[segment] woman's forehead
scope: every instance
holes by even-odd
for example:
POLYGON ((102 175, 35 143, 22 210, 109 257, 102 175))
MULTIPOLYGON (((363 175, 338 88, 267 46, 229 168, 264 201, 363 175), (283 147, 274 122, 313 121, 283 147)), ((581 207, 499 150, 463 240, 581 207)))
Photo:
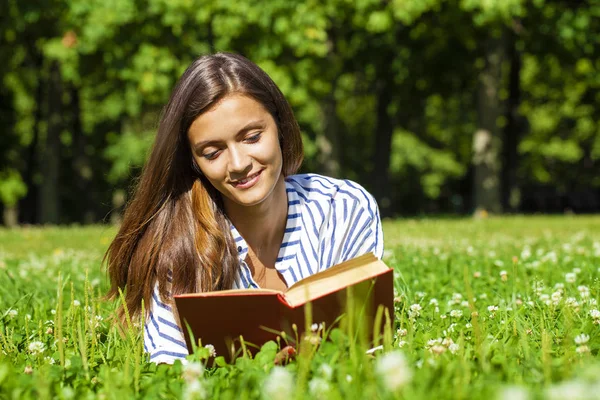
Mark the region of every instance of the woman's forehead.
POLYGON ((257 101, 251 97, 239 94, 233 94, 222 99, 205 112, 196 118, 189 128, 188 135, 194 142, 206 140, 217 140, 230 135, 235 135, 245 129, 252 128, 252 126, 262 123, 263 125, 273 121, 271 116, 267 110, 257 101))

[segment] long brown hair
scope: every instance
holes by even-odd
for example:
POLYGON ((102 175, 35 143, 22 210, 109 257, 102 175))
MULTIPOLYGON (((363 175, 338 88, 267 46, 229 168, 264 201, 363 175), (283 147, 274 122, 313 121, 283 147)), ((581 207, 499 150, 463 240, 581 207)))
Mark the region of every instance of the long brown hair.
MULTIPOLYGON (((111 285, 108 295, 111 299, 119 296, 119 290, 123 290, 127 309, 131 317, 139 315, 142 309, 142 299, 148 308, 156 281, 163 301, 170 302, 173 294, 227 289, 232 287, 238 266, 237 251, 223 207, 221 196, 202 175, 193 159, 187 135, 188 128, 196 118, 230 93, 243 93, 261 103, 277 123, 283 159, 282 173, 286 176, 296 172, 304 157, 299 127, 290 106, 279 89, 269 76, 255 64, 240 55, 228 53, 218 53, 200 57, 191 64, 178 81, 162 114, 154 144, 131 200, 126 208, 120 229, 104 256, 111 285), (172 280, 171 294, 167 292, 167 280, 172 280)), ((119 315, 123 319, 125 310, 120 306, 119 315)))

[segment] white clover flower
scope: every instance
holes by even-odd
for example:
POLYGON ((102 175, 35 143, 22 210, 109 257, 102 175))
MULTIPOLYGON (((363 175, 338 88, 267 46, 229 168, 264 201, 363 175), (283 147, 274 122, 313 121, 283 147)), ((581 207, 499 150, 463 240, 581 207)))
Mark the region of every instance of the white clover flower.
POLYGON ((312 397, 319 399, 328 399, 328 393, 330 390, 330 385, 326 380, 322 378, 317 377, 312 379, 309 383, 309 392, 312 397))
POLYGON ((407 329, 399 328, 397 331, 397 335, 400 336, 406 336, 408 333, 407 329))
POLYGON ((449 337, 447 337, 443 339, 441 343, 443 346, 448 347, 452 344, 454 344, 454 341, 449 337))
POLYGON ((295 384, 293 375, 286 368, 279 366, 275 366, 267 377, 263 386, 263 396, 265 399, 282 400, 288 400, 293 397, 295 384))
POLYGON ((402 348, 408 344, 408 342, 403 340, 402 340, 398 342, 398 347, 401 348, 402 348))
POLYGON ((79 307, 81 304, 79 300, 73 300, 73 304, 75 307, 79 307))
POLYGON ((31 354, 36 355, 43 353, 45 349, 45 344, 39 341, 34 341, 29 344, 28 349, 31 354))
POLYGON ((482 274, 481 273, 480 271, 476 271, 473 273, 473 277, 476 278, 480 278, 482 274))
POLYGON ((428 350, 432 353, 438 355, 443 353, 448 349, 444 346, 440 345, 434 345, 428 350))
POLYGON ((462 294, 458 293, 453 293, 452 298, 452 302, 455 304, 460 304, 460 301, 461 303, 463 297, 462 294))
POLYGON ((408 313, 410 318, 415 318, 419 316, 422 309, 422 307, 418 304, 412 304, 410 307, 409 311, 408 313))
POLYGON ((561 383, 557 385, 554 385, 547 389, 545 393, 548 400, 562 400, 566 399, 575 400, 591 399, 588 392, 589 387, 585 382, 581 381, 567 381, 561 383))
POLYGON ((191 384, 193 381, 197 381, 203 376, 204 372, 204 364, 197 362, 189 362, 183 365, 182 377, 187 384, 191 384))
POLYGON ((572 272, 576 274, 577 274, 581 273, 581 269, 576 267, 577 268, 573 268, 572 272))
POLYGON ((562 293, 559 291, 555 291, 557 292, 553 292, 551 296, 552 302, 556 305, 559 303, 562 298, 562 293))
POLYGON ((455 343, 453 343, 448 346, 448 350, 453 354, 456 354, 458 352, 460 348, 459 344, 455 343))
POLYGON ((199 380, 195 380, 188 383, 185 387, 183 395, 183 400, 187 400, 208 399, 208 394, 205 385, 204 381, 199 380))
POLYGON ((527 400, 531 397, 527 388, 522 386, 510 385, 512 386, 506 386, 499 391, 497 396, 497 400, 527 400))
POLYGON ((465 328, 469 329, 472 328, 472 324, 470 323, 466 323, 465 326, 465 328))
POLYGON ((538 298, 540 301, 549 306, 550 305, 552 304, 552 299, 551 301, 550 295, 546 294, 540 294, 538 298))
POLYGON ((407 384, 412 378, 412 372, 403 354, 399 351, 394 351, 378 357, 375 367, 375 372, 382 380, 386 388, 390 391, 394 392, 407 384))
POLYGON ((581 354, 588 353, 590 352, 590 348, 586 345, 581 345, 576 348, 576 352, 581 354))
POLYGON ((422 298, 426 296, 426 293, 421 291, 417 291, 415 294, 417 297, 422 298))
POLYGON ((548 253, 544 255, 545 256, 541 259, 544 261, 549 261, 555 264, 558 262, 558 257, 556 253, 557 252, 552 251, 548 253))
POLYGON ((27 321, 31 321, 32 317, 30 314, 26 314, 25 318, 26 318, 27 321))
POLYGON ((581 286, 578 286, 578 290, 582 298, 586 298, 590 296, 590 291, 588 287, 583 285, 579 285, 581 286))
POLYGON ((499 310, 498 306, 492 305, 491 305, 487 307, 488 311, 491 312, 495 312, 499 310))
POLYGON ((428 340, 426 347, 428 349, 436 345, 441 345, 442 341, 442 339, 440 338, 436 339, 432 339, 428 340))
POLYGON ((576 274, 574 273, 566 273, 565 275, 565 279, 567 283, 574 283, 576 280, 576 274))
POLYGON ((216 357, 216 351, 213 345, 211 344, 207 344, 204 346, 209 352, 209 357, 216 357))
POLYGON ((333 369, 330 365, 323 363, 325 364, 321 364, 318 370, 318 372, 321 376, 327 380, 329 380, 332 378, 333 374, 333 369))
POLYGON ((434 305, 437 306, 438 304, 438 300, 435 298, 431 298, 433 299, 430 299, 429 303, 430 305, 434 305))
POLYGON ((586 344, 589 340, 590 339, 589 335, 584 334, 580 334, 574 338, 574 340, 577 345, 581 345, 586 344))
POLYGON ((572 297, 568 297, 565 301, 565 304, 568 306, 575 308, 579 306, 579 304, 576 298, 572 297))
POLYGON ((457 310, 455 309, 450 311, 450 316, 454 318, 458 318, 462 317, 463 313, 462 310, 457 310))
POLYGON ((589 311, 589 315, 594 319, 600 319, 600 311, 596 309, 593 309, 589 311))
POLYGON ((18 315, 18 311, 14 309, 10 309, 9 311, 8 309, 7 316, 10 318, 8 319, 13 319, 18 315))

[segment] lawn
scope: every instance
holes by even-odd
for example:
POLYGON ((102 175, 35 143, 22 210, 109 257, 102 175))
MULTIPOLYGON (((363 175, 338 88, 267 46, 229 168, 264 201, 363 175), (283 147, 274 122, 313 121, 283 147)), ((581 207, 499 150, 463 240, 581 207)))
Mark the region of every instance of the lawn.
POLYGON ((471 219, 432 219, 384 221, 386 251, 384 261, 395 269, 396 313, 393 338, 385 343, 385 348, 368 355, 342 328, 319 333, 327 339, 303 352, 299 358, 284 367, 274 366, 275 343, 266 344, 255 358, 239 358, 236 363, 218 368, 204 368, 209 350, 203 349, 186 365, 158 366, 148 363, 142 348, 139 326, 121 335, 111 319, 117 304, 103 300, 108 284, 100 263, 104 252, 116 230, 110 226, 32 228, 0 231, 0 398, 190 398, 319 398, 330 399, 395 398, 421 399, 440 398, 511 398, 600 398, 600 364, 597 357, 600 346, 599 276, 600 264, 600 216, 560 216, 471 219))

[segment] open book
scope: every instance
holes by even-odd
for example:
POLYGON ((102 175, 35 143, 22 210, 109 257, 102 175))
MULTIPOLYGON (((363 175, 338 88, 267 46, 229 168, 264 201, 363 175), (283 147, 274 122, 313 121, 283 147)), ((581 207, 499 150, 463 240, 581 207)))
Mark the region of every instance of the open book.
MULTIPOLYGON (((285 291, 266 289, 239 289, 180 295, 174 296, 176 307, 189 351, 192 352, 192 344, 188 330, 188 325, 196 342, 201 341, 202 345, 212 344, 215 348, 217 356, 223 356, 228 360, 233 360, 241 346, 240 335, 245 342, 260 346, 270 340, 275 340, 280 332, 286 332, 287 338, 292 338, 305 332, 305 312, 308 302, 313 323, 324 323, 328 329, 345 313, 348 288, 352 287, 354 303, 364 307, 363 314, 372 321, 380 304, 388 309, 389 316, 393 319, 393 270, 370 253, 334 266, 299 281, 285 291), (293 323, 297 327, 294 333, 293 323)), ((372 326, 367 329, 372 331, 372 326)))

